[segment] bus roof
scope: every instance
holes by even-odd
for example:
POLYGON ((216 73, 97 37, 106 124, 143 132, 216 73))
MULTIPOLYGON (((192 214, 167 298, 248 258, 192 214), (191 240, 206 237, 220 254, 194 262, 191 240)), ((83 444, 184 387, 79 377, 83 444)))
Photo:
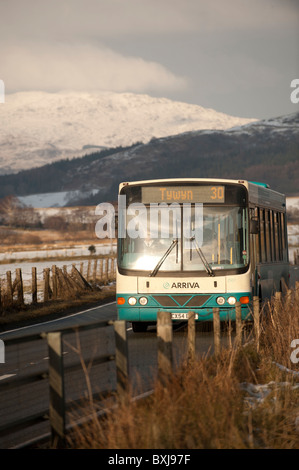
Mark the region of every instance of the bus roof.
POLYGON ((254 184, 270 189, 269 188, 271 187, 266 183, 258 182, 250 181, 248 182, 254 184))

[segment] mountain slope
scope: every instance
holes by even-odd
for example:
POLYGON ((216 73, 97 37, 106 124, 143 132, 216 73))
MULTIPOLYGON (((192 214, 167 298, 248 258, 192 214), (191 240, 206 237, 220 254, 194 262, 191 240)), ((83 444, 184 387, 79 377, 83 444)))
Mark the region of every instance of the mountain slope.
POLYGON ((39 166, 66 158, 78 157, 98 149, 132 145, 137 142, 147 143, 152 137, 160 137, 178 134, 187 131, 203 129, 226 129, 253 121, 249 119, 234 117, 198 106, 140 94, 107 92, 97 93, 64 92, 56 93, 33 92, 23 92, 7 95, 5 104, 0 106, 0 174, 6 174, 39 166))
POLYGON ((299 140, 299 113, 262 121, 223 131, 216 130, 196 131, 158 139, 152 139, 148 144, 138 144, 124 149, 120 148, 111 149, 69 161, 65 160, 41 167, 21 172, 15 175, 0 176, 0 197, 13 193, 22 196, 30 194, 63 191, 93 191, 92 195, 84 199, 83 194, 73 203, 94 204, 104 201, 116 199, 119 181, 174 177, 217 177, 243 179, 268 182, 273 189, 283 192, 289 196, 298 194, 299 182, 299 160, 298 156, 299 140))
POLYGON ((91 187, 95 182, 92 175, 101 174, 101 182, 106 182, 107 194, 106 199, 115 193, 119 181, 153 178, 182 177, 218 177, 244 179, 268 182, 272 188, 289 195, 298 194, 299 182, 299 112, 291 115, 258 122, 230 130, 218 131, 201 131, 182 134, 168 138, 153 140, 148 145, 137 146, 131 150, 105 158, 101 162, 95 161, 89 169, 83 166, 79 170, 83 172, 90 171, 90 181, 91 187), (109 170, 113 158, 113 171, 109 170))

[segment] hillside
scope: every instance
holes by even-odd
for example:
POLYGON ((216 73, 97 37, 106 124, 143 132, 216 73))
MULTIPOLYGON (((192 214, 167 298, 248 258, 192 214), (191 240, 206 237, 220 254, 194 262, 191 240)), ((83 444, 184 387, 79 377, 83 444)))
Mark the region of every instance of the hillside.
POLYGON ((4 105, 0 107, 0 174, 7 174, 40 166, 66 158, 70 159, 107 148, 132 145, 137 142, 147 143, 153 136, 157 138, 200 129, 226 129, 254 121, 250 119, 235 117, 196 105, 173 101, 168 99, 151 97, 147 95, 128 93, 98 92, 90 93, 62 91, 58 93, 34 92, 21 92, 7 95, 4 105))
POLYGON ((146 144, 138 144, 125 148, 115 148, 71 160, 64 160, 37 168, 20 172, 15 175, 0 176, 0 198, 10 193, 22 196, 39 193, 70 191, 93 192, 87 197, 78 194, 77 200, 73 198, 72 204, 92 205, 104 201, 116 199, 119 181, 155 178, 174 177, 211 177, 238 178, 267 182, 274 189, 285 193, 289 196, 298 195, 299 181, 299 112, 291 115, 249 124, 227 130, 206 130, 183 133, 178 135, 152 140, 146 144))

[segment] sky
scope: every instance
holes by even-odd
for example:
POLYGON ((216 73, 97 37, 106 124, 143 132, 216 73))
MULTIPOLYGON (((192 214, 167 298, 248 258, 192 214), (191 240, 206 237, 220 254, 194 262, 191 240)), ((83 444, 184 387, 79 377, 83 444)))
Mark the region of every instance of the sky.
POLYGON ((156 97, 163 97, 214 109, 233 116, 264 119, 288 114, 299 111, 299 104, 291 101, 292 81, 299 78, 299 0, 46 0, 0 0, 0 79, 5 83, 5 95, 16 92, 40 90, 50 92, 68 90, 84 92, 104 91, 141 93, 156 97))

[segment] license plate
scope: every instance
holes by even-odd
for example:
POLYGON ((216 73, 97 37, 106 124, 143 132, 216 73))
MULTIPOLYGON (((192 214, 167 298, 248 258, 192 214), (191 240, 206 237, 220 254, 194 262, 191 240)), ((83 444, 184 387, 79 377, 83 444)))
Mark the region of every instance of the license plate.
MULTIPOLYGON (((173 313, 171 314, 171 318, 174 320, 188 320, 188 312, 184 313, 179 313, 179 312, 177 313, 173 313)), ((195 314, 195 319, 198 319, 198 314, 195 314)))

